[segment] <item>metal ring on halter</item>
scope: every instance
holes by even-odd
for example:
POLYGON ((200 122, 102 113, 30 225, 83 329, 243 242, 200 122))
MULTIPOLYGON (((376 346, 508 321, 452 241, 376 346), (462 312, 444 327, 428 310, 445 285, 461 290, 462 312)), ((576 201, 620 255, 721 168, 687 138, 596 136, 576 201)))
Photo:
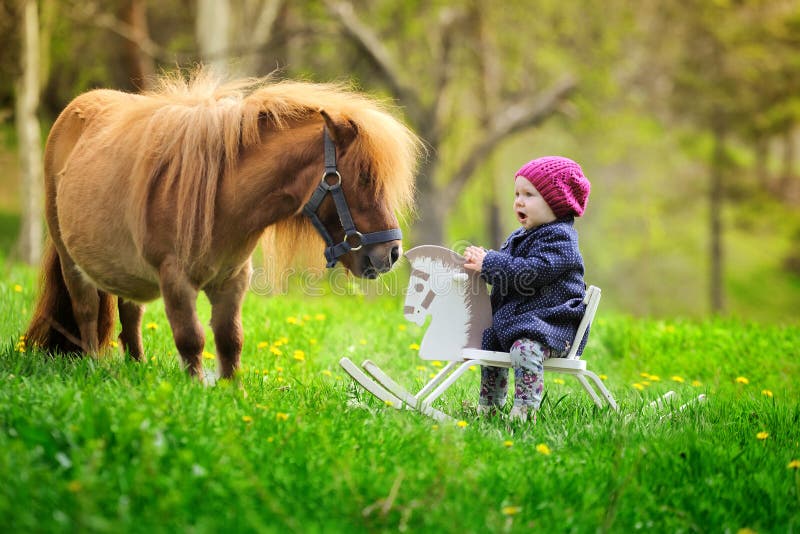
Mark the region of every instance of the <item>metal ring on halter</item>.
POLYGON ((331 190, 341 186, 342 181, 342 177, 338 171, 326 171, 323 175, 322 179, 322 183, 326 189, 331 190), (327 178, 330 176, 335 176, 337 180, 336 182, 332 184, 328 183, 327 178))
POLYGON ((350 251, 357 251, 363 247, 363 233, 356 231, 348 234, 344 238, 343 242, 350 245, 350 251), (358 246, 351 246, 348 240, 352 237, 357 237, 358 241, 358 246))

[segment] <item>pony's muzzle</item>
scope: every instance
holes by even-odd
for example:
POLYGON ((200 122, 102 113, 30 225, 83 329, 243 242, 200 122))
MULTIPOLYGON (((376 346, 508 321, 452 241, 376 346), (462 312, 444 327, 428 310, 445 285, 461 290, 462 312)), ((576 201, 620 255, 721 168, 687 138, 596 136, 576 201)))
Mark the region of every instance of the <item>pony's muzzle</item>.
POLYGON ((393 266, 399 259, 402 253, 402 247, 400 241, 392 241, 387 243, 379 244, 369 247, 369 251, 363 255, 362 260, 361 270, 365 278, 375 278, 380 274, 390 271, 393 266))

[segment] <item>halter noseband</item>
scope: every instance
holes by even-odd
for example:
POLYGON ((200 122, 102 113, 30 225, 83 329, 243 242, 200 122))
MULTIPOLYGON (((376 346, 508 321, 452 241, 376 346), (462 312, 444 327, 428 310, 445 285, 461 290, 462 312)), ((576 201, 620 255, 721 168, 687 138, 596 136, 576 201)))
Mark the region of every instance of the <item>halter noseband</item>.
POLYGON ((320 183, 303 209, 303 214, 308 217, 326 244, 325 255, 328 269, 334 267, 341 256, 353 250, 359 250, 362 246, 402 239, 402 231, 397 228, 363 234, 356 229, 341 186, 342 180, 341 176, 337 169, 336 158, 336 148, 328 133, 327 127, 323 128, 325 170, 320 183), (345 232, 345 237, 341 243, 335 244, 331 236, 316 213, 328 192, 332 195, 339 219, 345 232), (334 183, 329 183, 328 178, 333 178, 334 183))

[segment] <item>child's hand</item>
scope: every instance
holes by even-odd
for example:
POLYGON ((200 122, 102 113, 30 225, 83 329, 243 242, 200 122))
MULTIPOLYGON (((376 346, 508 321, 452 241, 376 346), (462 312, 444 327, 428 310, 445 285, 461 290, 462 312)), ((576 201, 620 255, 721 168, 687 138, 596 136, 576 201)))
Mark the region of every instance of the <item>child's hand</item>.
POLYGON ((465 249, 464 255, 466 260, 464 268, 478 272, 482 271, 482 264, 487 252, 481 247, 470 246, 465 249))

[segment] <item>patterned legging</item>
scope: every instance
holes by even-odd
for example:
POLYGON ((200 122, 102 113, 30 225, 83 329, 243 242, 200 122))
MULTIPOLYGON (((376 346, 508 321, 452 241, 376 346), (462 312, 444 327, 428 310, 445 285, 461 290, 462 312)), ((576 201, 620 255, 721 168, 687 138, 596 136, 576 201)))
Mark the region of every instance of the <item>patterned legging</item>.
MULTIPOLYGON (((515 378, 514 406, 528 406, 538 411, 542 398, 544 381, 543 372, 543 362, 551 357, 561 357, 561 354, 553 354, 550 348, 538 342, 523 338, 514 342, 509 352, 515 378)), ((483 366, 481 372, 480 405, 500 407, 504 405, 507 393, 509 375, 507 368, 483 366)))

